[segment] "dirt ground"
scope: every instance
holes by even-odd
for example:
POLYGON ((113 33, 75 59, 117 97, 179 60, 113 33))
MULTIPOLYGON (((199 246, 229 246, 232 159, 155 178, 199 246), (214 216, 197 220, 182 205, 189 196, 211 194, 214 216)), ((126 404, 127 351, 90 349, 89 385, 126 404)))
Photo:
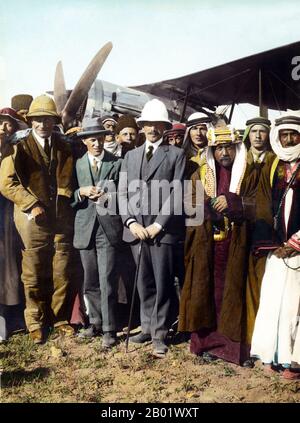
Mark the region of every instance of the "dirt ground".
POLYGON ((101 338, 96 338, 90 341, 83 341, 76 338, 66 338, 53 334, 45 345, 39 346, 34 345, 26 334, 18 334, 13 336, 9 342, 0 344, 1 385, 0 394, 0 401, 4 403, 68 402, 93 403, 245 403, 253 402, 257 403, 300 402, 300 382, 286 382, 277 375, 269 377, 264 374, 261 365, 257 363, 255 369, 246 369, 218 360, 209 364, 204 363, 202 359, 191 354, 187 342, 180 342, 171 346, 165 359, 154 358, 151 353, 152 349, 150 344, 136 348, 130 343, 129 351, 126 355, 124 339, 108 353, 101 348, 101 338))

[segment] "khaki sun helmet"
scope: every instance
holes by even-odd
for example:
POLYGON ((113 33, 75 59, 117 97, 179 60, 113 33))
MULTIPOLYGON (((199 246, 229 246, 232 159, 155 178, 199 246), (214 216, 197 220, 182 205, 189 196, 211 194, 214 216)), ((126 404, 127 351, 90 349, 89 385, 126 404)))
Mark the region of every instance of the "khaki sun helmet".
POLYGON ((46 95, 41 95, 37 97, 31 102, 31 104, 29 110, 27 114, 27 118, 39 116, 53 116, 60 120, 60 117, 57 111, 57 109, 54 100, 50 97, 46 95))

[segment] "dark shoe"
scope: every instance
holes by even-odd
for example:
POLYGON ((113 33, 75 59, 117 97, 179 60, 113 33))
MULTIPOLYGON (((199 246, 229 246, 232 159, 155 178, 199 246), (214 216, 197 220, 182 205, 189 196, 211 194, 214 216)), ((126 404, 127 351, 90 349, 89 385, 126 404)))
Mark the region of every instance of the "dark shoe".
POLYGON ((279 372, 278 366, 272 365, 274 364, 264 363, 263 366, 263 368, 265 375, 272 376, 277 374, 278 376, 279 372))
POLYGON ((151 335, 142 332, 137 335, 133 336, 129 338, 129 342, 134 343, 143 344, 143 343, 151 341, 151 335))
POLYGON ((248 358, 250 359, 245 360, 242 365, 242 367, 247 368, 254 368, 255 364, 255 360, 252 358, 248 358))
POLYGON ((73 327, 67 324, 62 324, 62 325, 55 327, 55 328, 59 334, 69 337, 73 336, 75 333, 73 327))
POLYGON ((45 341, 44 336, 42 329, 37 329, 28 333, 30 334, 29 335, 34 344, 41 344, 45 341))
POLYGON ((167 353, 168 349, 168 348, 164 341, 163 340, 153 339, 153 352, 154 354, 159 356, 163 356, 167 353))
POLYGON ((210 363, 217 360, 219 358, 215 356, 208 352, 204 352, 202 355, 203 360, 207 363, 210 363))
POLYGON ((105 332, 103 336, 102 343, 102 347, 106 349, 110 349, 116 345, 117 343, 117 341, 116 332, 105 332))
POLYGON ((82 339, 88 339, 102 335, 101 334, 101 328, 91 324, 90 326, 84 329, 80 330, 80 331, 77 336, 82 339))

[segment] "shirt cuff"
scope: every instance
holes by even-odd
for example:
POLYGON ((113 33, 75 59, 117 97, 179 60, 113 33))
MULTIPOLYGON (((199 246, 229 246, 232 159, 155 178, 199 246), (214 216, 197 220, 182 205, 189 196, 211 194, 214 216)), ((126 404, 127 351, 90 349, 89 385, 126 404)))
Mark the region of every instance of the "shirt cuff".
POLYGON ((128 218, 125 223, 125 225, 128 229, 129 227, 132 223, 136 223, 136 219, 132 218, 128 218))
POLYGON ((162 228, 162 225, 156 222, 154 222, 154 224, 158 229, 162 230, 163 226, 162 228))

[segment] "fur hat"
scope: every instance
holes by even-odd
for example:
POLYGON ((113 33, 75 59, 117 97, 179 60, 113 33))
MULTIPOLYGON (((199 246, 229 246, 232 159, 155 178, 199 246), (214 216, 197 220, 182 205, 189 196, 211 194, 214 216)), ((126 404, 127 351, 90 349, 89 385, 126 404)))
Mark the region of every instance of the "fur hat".
POLYGON ((125 114, 126 115, 122 115, 119 119, 115 129, 115 133, 118 134, 125 128, 134 128, 138 133, 138 128, 137 124, 135 120, 131 115, 125 114))

